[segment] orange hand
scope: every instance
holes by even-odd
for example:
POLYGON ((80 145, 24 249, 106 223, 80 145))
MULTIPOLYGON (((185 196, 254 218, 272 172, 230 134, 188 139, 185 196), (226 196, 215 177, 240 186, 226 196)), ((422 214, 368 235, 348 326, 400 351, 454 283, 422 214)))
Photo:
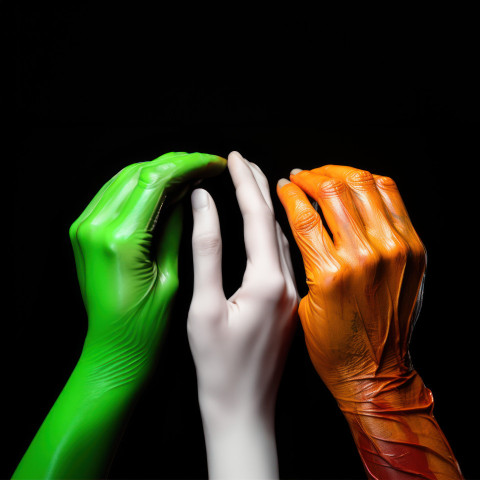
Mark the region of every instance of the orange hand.
POLYGON ((409 478, 413 475, 431 479, 448 478, 462 478, 456 461, 432 414, 433 397, 411 364, 408 348, 412 329, 420 308, 426 259, 425 249, 412 225, 394 180, 350 167, 329 165, 309 171, 292 170, 291 182, 280 181, 277 190, 288 217, 294 236, 303 256, 309 292, 300 303, 299 312, 310 357, 317 371, 338 402, 348 421, 370 478, 409 478), (326 223, 310 204, 307 194, 318 202, 326 223))

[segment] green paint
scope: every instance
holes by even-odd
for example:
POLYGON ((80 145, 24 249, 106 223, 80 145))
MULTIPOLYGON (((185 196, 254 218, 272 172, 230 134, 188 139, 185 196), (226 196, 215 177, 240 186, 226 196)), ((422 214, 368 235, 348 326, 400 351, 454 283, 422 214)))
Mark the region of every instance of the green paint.
POLYGON ((105 184, 80 216, 72 225, 69 232, 73 248, 80 287, 88 318, 88 329, 82 354, 70 378, 40 428, 13 475, 14 478, 100 478, 105 476, 131 407, 154 366, 156 354, 164 333, 170 307, 178 285, 177 262, 182 221, 180 206, 176 206, 168 218, 163 218, 160 210, 165 201, 176 200, 185 192, 185 185, 199 178, 218 174, 226 167, 226 159, 208 154, 168 153, 152 161, 129 165, 105 184), (158 218, 161 235, 157 251, 152 254, 152 232, 158 218))

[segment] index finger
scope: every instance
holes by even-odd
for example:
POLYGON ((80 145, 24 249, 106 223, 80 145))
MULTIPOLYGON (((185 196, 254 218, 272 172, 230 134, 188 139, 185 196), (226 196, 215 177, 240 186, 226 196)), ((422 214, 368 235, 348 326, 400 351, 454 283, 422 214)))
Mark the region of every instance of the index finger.
POLYGON ((198 179, 210 177, 219 174, 225 169, 227 162, 225 158, 215 155, 200 153, 171 152, 161 156, 156 159, 151 161, 151 165, 147 168, 145 173, 150 173, 154 176, 166 178, 167 181, 165 187, 167 190, 171 187, 198 179))
POLYGON ((162 206, 168 193, 174 186, 178 186, 195 179, 214 175, 219 173, 226 167, 226 159, 215 155, 196 153, 189 154, 181 152, 182 153, 169 153, 149 162, 142 164, 139 171, 137 183, 131 192, 128 200, 124 205, 117 221, 120 226, 120 230, 127 230, 131 232, 136 230, 151 231, 156 223, 162 206))
POLYGON ((383 250, 386 246, 388 242, 390 244, 401 242, 391 220, 390 215, 378 190, 373 175, 368 171, 347 166, 333 165, 325 165, 312 171, 325 176, 342 180, 348 187, 352 195, 352 199, 365 228, 367 237, 383 250))
POLYGON ((308 278, 313 278, 315 272, 319 268, 325 268, 336 263, 334 257, 335 248, 331 239, 324 227, 320 216, 313 208, 305 193, 296 185, 285 179, 281 179, 277 184, 277 194, 286 212, 293 235, 303 257, 305 269, 308 278))
POLYGON ((244 220, 244 233, 245 247, 249 263, 268 269, 280 269, 280 262, 277 241, 275 219, 273 213, 265 199, 250 167, 238 152, 233 152, 229 154, 228 166, 236 191, 237 200, 244 220))

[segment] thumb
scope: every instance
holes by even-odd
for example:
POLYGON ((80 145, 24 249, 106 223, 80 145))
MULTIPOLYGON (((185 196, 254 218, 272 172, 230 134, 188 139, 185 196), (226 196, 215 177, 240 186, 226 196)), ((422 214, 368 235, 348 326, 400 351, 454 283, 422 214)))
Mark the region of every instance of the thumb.
POLYGON ((178 288, 178 258, 179 248, 182 230, 183 216, 183 207, 181 203, 177 203, 174 207, 167 219, 164 221, 163 230, 161 233, 155 261, 158 273, 160 277, 157 286, 156 296, 159 301, 168 303, 176 292, 178 288))
POLYGON ((218 306, 225 304, 225 297, 222 282, 222 247, 220 225, 215 203, 207 191, 200 189, 195 189, 192 195, 192 204, 194 223, 192 238, 192 246, 194 273, 194 291, 190 310, 194 313, 202 312, 202 317, 217 318, 218 306))

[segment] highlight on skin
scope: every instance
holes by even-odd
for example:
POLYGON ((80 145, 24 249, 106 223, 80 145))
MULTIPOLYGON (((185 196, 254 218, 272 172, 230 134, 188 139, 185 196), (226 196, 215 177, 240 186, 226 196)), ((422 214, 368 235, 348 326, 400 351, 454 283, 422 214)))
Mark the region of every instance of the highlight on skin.
POLYGON ((13 474, 13 478, 104 478, 132 406, 154 366, 157 352, 164 335, 168 314, 178 285, 177 262, 182 223, 181 207, 172 204, 180 198, 188 184, 200 178, 218 174, 226 168, 226 160, 218 156, 197 153, 171 152, 151 161, 129 165, 104 185, 71 227, 69 232, 74 254, 79 284, 88 318, 88 331, 80 358, 72 374, 13 474), (158 249, 153 246, 154 230, 159 234, 158 249))
POLYGON ((293 234, 303 258, 309 292, 300 302, 299 312, 310 357, 318 373, 335 398, 349 424, 368 477, 374 479, 420 478, 434 480, 463 478, 459 466, 447 441, 433 415, 433 396, 413 367, 408 349, 413 327, 421 306, 426 259, 425 249, 413 227, 397 187, 392 179, 347 166, 328 165, 311 170, 293 169, 289 180, 283 179, 277 183, 277 193, 286 211, 293 234), (318 202, 324 221, 311 204, 306 195, 318 202))

